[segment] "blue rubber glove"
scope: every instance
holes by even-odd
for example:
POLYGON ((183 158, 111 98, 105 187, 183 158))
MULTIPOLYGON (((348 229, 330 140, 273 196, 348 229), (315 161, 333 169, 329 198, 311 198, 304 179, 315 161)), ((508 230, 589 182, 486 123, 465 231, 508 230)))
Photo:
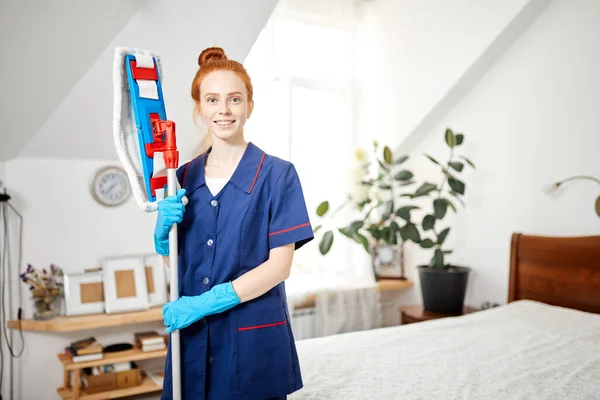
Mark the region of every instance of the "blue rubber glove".
POLYGON ((166 332, 171 332, 175 330, 184 328, 201 319, 206 316, 223 312, 239 304, 240 300, 233 288, 231 282, 214 286, 210 291, 198 296, 184 296, 163 306, 163 317, 166 328, 166 332))
POLYGON ((174 223, 181 223, 185 209, 182 199, 186 192, 186 189, 179 189, 175 195, 169 196, 158 202, 158 214, 154 232, 154 239, 155 249, 157 253, 165 256, 169 256, 169 230, 174 223))

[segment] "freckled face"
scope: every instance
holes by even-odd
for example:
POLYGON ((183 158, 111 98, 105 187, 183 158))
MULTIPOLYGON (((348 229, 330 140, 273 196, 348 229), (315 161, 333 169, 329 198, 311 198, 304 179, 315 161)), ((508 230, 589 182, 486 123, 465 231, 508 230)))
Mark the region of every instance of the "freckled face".
POLYGON ((242 79, 235 72, 222 70, 212 72, 205 77, 200 86, 200 109, 199 116, 211 132, 221 139, 226 141, 243 134, 243 128, 247 119, 250 117, 253 107, 253 102, 247 100, 247 93, 245 85, 242 79))

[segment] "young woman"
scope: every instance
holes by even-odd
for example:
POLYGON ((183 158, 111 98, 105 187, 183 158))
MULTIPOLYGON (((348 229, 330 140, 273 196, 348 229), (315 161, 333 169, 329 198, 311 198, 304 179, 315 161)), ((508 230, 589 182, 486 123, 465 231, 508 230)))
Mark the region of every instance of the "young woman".
MULTIPOLYGON (((289 275, 294 251, 314 238, 298 176, 293 164, 268 154, 244 139, 243 127, 253 110, 253 90, 250 78, 241 63, 227 59, 221 48, 209 48, 200 53, 198 71, 192 83, 191 95, 195 103, 195 113, 208 128, 203 154, 178 168, 177 176, 182 189, 160 202, 154 236, 156 252, 168 257, 168 230, 173 223, 178 223, 180 298, 163 306, 163 316, 167 332, 180 329, 182 395, 185 400, 214 399, 282 399, 303 386, 302 378, 291 328, 284 283, 289 275), (189 202, 184 206, 182 200, 184 194, 189 202)), ((172 398, 171 361, 169 346, 162 399, 172 398)))

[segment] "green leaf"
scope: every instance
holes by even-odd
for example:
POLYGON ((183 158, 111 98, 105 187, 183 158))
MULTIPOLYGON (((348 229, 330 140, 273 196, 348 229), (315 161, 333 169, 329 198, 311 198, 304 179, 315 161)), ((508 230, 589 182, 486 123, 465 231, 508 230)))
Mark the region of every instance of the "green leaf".
POLYGON ((451 250, 443 250, 442 253, 445 254, 451 254, 454 252, 451 250))
POLYGON ((411 223, 408 223, 402 227, 401 230, 401 234, 404 240, 410 240, 418 244, 420 241, 420 235, 418 229, 415 225, 411 223))
POLYGON ((382 215, 383 220, 387 220, 390 216, 393 211, 394 206, 393 201, 394 200, 390 200, 386 202, 384 211, 383 216, 382 215))
POLYGON ((388 239, 389 243, 394 245, 397 244, 397 236, 400 231, 400 228, 398 224, 394 221, 390 222, 388 239))
POLYGON ((352 237, 348 232, 346 228, 338 228, 338 231, 345 236, 349 238, 353 238, 352 237))
POLYGON ((454 162, 449 162, 449 166, 456 170, 456 171, 461 172, 463 169, 464 165, 462 162, 452 161, 454 162))
POLYGON ((432 162, 438 165, 440 165, 440 164, 436 159, 429 155, 425 153, 424 155, 429 158, 432 162))
POLYGON ((437 243, 440 247, 443 244, 450 230, 450 228, 445 228, 438 236, 437 243))
POLYGON ((394 177, 395 180, 404 181, 411 180, 409 179, 413 178, 413 173, 407 170, 402 170, 398 172, 394 177))
POLYGON ((319 245, 320 254, 325 255, 328 253, 332 246, 334 237, 332 231, 327 231, 323 236, 319 245))
POLYGON ((441 250, 440 249, 436 249, 432 258, 431 262, 431 266, 435 268, 443 268, 444 266, 444 256, 441 250))
POLYGON ((316 233, 321 229, 322 225, 320 225, 316 226, 313 230, 313 233, 316 233))
POLYGON ((431 239, 427 238, 425 238, 420 242, 420 246, 423 248, 432 248, 435 244, 431 239))
POLYGON ((329 202, 327 201, 323 201, 322 204, 321 202, 317 208, 317 215, 321 217, 322 216, 328 211, 329 207, 329 202))
MULTIPOLYGON (((381 162, 381 160, 377 159, 377 160, 379 164, 384 170, 389 172, 389 171, 388 167, 381 162)), ((381 179, 382 176, 380 175, 379 179, 381 179)))
POLYGON ((447 203, 444 199, 439 198, 434 200, 433 204, 434 210, 434 214, 437 219, 443 219, 446 213, 448 204, 447 203))
POLYGON ((436 221, 436 218, 432 215, 426 215, 423 219, 422 223, 422 227, 424 231, 425 231, 433 229, 436 221))
POLYGON ((383 156, 384 154, 384 161, 388 164, 392 164, 393 158, 392 152, 390 148, 387 146, 385 146, 383 156))
POLYGON ((359 220, 357 221, 353 221, 349 226, 347 229, 347 231, 351 238, 359 229, 363 227, 364 223, 364 222, 359 220))
POLYGON ((445 134, 445 139, 448 146, 452 148, 455 147, 456 143, 456 138, 454 134, 450 128, 447 128, 445 134))
POLYGON ((455 213, 457 212, 457 210, 454 204, 449 200, 445 198, 442 199, 452 208, 455 213))
POLYGON ((465 192, 465 184, 461 181, 457 179, 453 178, 448 178, 448 182, 453 191, 459 194, 463 195, 465 192))
POLYGON ((358 233, 355 235, 358 237, 359 241, 363 246, 363 247, 367 253, 370 253, 370 251, 368 239, 364 236, 358 233))
POLYGON ((383 184, 379 185, 379 187, 380 189, 387 190, 391 189, 391 186, 387 184, 383 184))
POLYGON ((417 190, 412 197, 417 197, 424 196, 437 189, 437 186, 434 184, 425 182, 417 190))
POLYGON ((398 209, 396 213, 398 217, 408 222, 410 222, 411 217, 410 212, 410 211, 415 209, 419 209, 419 207, 417 206, 403 206, 398 209))
POLYGON ((464 135, 462 134, 456 134, 456 146, 461 145, 463 143, 464 139, 464 135))
POLYGON ((389 244, 388 240, 389 238, 389 227, 382 227, 380 233, 380 237, 384 242, 389 244))
POLYGON ((393 164, 398 165, 404 163, 409 157, 407 154, 396 159, 393 163, 393 164))
POLYGON ((474 169, 476 169, 475 166, 470 160, 463 156, 459 156, 463 159, 474 169))
POLYGON ((379 240, 380 240, 382 236, 382 232, 378 229, 376 229, 372 231, 373 238, 378 241, 379 240))

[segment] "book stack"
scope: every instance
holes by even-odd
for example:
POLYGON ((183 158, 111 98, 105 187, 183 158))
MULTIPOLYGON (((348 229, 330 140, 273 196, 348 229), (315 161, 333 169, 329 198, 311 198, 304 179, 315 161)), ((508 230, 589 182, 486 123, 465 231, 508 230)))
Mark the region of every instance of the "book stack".
POLYGON ((103 346, 97 342, 96 338, 92 336, 73 342, 71 342, 69 346, 65 348, 65 353, 71 358, 73 362, 82 362, 103 359, 103 346))
POLYGON ((166 349, 164 337, 155 331, 146 331, 134 333, 134 339, 135 345, 145 352, 152 351, 162 350, 166 349))

